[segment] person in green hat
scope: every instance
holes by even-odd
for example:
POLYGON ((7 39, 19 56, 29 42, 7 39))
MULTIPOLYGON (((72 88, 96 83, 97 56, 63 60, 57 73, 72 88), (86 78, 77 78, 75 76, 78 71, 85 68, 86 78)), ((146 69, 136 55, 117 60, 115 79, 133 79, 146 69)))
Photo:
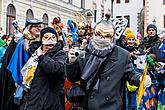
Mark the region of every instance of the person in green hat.
POLYGON ((5 41, 1 39, 0 40, 0 46, 1 48, 4 44, 5 46, 5 41))
POLYGON ((0 47, 0 71, 1 73, 1 69, 3 58, 3 57, 7 48, 11 41, 13 36, 9 35, 7 36, 6 34, 7 38, 6 36, 6 43, 5 41, 1 39, 0 42, 1 46, 0 47))

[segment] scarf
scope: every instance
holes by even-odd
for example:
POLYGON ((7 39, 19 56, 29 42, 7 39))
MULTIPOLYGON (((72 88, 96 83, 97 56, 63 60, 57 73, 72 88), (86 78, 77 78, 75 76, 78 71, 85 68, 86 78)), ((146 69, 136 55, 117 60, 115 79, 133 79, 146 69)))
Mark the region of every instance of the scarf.
POLYGON ((95 36, 94 35, 92 41, 92 45, 93 45, 95 49, 100 50, 105 50, 113 48, 115 43, 115 40, 107 38, 99 38, 95 36))
MULTIPOLYGON (((82 71, 82 74, 81 78, 82 80, 87 81, 87 88, 88 90, 91 83, 92 82, 95 75, 96 75, 97 67, 98 69, 103 62, 104 62, 107 57, 112 51, 112 50, 114 47, 114 43, 109 44, 111 43, 108 44, 110 45, 107 45, 107 41, 104 42, 103 40, 102 43, 106 45, 102 46, 104 45, 100 44, 95 40, 96 41, 92 40, 87 47, 87 48, 89 51, 89 53, 90 55, 88 60, 82 71), (97 49, 94 47, 100 47, 97 45, 101 45, 101 47, 104 47, 102 48, 97 49)), ((98 88, 99 82, 99 81, 98 79, 97 83, 96 83, 94 88, 98 88)))
POLYGON ((157 34, 154 36, 148 36, 148 42, 150 47, 154 46, 158 41, 159 40, 159 36, 157 34))

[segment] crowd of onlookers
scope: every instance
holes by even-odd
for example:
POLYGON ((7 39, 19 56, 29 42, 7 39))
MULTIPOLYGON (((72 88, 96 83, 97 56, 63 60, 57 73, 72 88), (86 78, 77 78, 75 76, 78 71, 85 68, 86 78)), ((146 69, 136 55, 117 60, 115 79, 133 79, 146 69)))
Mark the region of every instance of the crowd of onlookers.
POLYGON ((64 110, 62 109, 70 110, 68 109, 76 103, 72 102, 68 102, 68 98, 66 94, 71 87, 75 85, 75 82, 80 81, 79 83, 85 82, 85 88, 90 89, 91 84, 96 90, 88 93, 88 109, 91 110, 97 109, 102 110, 106 108, 110 110, 116 109, 131 110, 165 110, 165 75, 164 73, 165 69, 164 65, 165 61, 165 33, 163 30, 158 36, 157 27, 153 24, 149 24, 146 28, 147 36, 142 36, 139 32, 136 36, 134 32, 131 28, 126 28, 118 40, 113 38, 115 33, 114 25, 109 21, 104 20, 98 23, 93 27, 83 22, 77 23, 70 19, 68 22, 67 33, 63 31, 64 26, 60 17, 55 17, 52 23, 52 27, 42 27, 42 22, 34 18, 27 18, 23 32, 18 29, 18 24, 14 25, 16 32, 13 34, 6 35, 0 27, 0 91, 0 109, 3 110, 64 110), (137 100, 139 83, 141 77, 138 73, 143 73, 146 63, 150 65, 147 69, 147 75, 151 81, 149 86, 147 86, 143 94, 140 104, 137 104, 137 100), (125 81, 122 91, 122 96, 118 95, 123 81, 125 81), (105 81, 114 81, 113 84, 114 88, 111 88, 111 83, 105 83, 105 81), (95 76, 99 76, 97 80, 93 85, 91 83, 94 79, 96 80, 95 76), (97 72, 101 72, 106 74, 97 75, 97 72), (114 62, 120 59, 122 59, 118 62, 114 62), (93 99, 94 95, 96 99, 94 101, 93 99), (112 74, 113 71, 116 75, 112 74), (115 69, 111 71, 115 66, 115 69), (101 87, 101 90, 97 89, 101 87))

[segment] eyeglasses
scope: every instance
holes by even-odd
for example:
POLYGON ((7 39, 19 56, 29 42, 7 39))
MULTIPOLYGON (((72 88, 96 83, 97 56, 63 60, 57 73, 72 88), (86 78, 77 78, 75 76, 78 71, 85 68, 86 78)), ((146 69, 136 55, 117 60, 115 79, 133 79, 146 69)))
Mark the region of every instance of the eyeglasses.
POLYGON ((107 33, 107 34, 99 32, 100 31, 96 31, 95 33, 95 37, 96 36, 100 38, 113 38, 114 35, 111 33, 107 33))
POLYGON ((58 38, 54 35, 50 36, 51 35, 44 35, 43 38, 43 40, 47 40, 48 41, 50 39, 53 41, 57 39, 58 38))
POLYGON ((133 38, 129 38, 128 41, 135 41, 135 39, 133 38))
POLYGON ((31 25, 31 29, 32 27, 37 28, 41 28, 41 25, 31 25))
POLYGON ((150 29, 147 31, 156 31, 154 29, 150 29))

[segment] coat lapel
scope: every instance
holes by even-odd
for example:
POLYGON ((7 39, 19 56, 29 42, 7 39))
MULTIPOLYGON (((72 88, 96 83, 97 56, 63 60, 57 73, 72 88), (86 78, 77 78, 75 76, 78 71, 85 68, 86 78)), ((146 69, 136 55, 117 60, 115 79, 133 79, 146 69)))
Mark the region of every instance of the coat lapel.
POLYGON ((106 65, 104 62, 103 65, 105 64, 104 70, 103 68, 103 73, 111 69, 115 66, 118 59, 118 48, 115 46, 111 55, 108 59, 105 60, 109 60, 105 62, 107 62, 106 65))

